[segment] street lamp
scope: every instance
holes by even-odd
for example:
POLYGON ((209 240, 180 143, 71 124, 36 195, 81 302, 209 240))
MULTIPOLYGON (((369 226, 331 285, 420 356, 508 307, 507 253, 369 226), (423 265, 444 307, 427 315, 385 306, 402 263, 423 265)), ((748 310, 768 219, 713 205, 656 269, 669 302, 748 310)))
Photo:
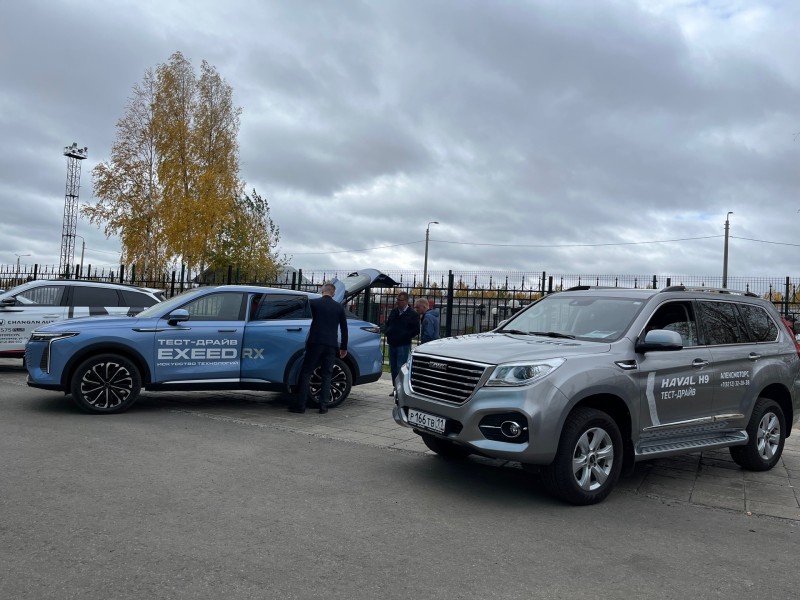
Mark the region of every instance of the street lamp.
POLYGON ((427 286, 427 273, 428 257, 429 235, 430 224, 440 224, 436 221, 431 221, 433 222, 428 222, 426 229, 425 243, 424 262, 423 281, 422 285, 423 289, 427 286))
POLYGON ((17 260, 16 271, 15 280, 19 280, 20 268, 20 258, 23 257, 27 257, 32 255, 28 254, 19 254, 15 253, 17 260))
POLYGON ((722 288, 727 288, 728 258, 728 251, 729 229, 729 216, 735 213, 729 211, 726 216, 725 226, 724 245, 723 269, 722 284, 722 288))

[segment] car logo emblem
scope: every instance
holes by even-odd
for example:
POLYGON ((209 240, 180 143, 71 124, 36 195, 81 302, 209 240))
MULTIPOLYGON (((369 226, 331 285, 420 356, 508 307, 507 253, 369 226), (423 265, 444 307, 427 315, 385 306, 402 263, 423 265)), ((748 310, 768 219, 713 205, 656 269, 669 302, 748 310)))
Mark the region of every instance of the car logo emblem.
POLYGON ((433 361, 428 364, 431 368, 444 371, 447 370, 447 365, 446 363, 438 362, 433 362, 433 361))

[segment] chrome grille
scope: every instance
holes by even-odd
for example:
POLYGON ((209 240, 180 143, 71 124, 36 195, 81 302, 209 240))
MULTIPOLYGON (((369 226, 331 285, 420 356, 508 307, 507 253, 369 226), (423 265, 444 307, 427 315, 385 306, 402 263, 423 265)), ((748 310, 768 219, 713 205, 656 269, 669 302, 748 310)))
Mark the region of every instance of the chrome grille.
POLYGON ((471 397, 487 369, 487 365, 473 363, 446 358, 415 354, 412 356, 410 384, 414 392, 427 397, 446 402, 460 404, 465 402, 471 397))

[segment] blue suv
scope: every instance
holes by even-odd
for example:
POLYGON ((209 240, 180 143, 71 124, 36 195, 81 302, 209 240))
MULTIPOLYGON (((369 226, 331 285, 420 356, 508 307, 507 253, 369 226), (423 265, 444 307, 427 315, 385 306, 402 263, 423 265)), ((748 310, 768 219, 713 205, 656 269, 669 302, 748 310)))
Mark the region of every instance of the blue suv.
MULTIPOLYGON (((32 333, 25 352, 29 386, 71 394, 79 408, 91 413, 119 413, 131 407, 142 390, 214 390, 229 389, 292 391, 298 383, 311 316, 308 300, 319 295, 293 290, 242 285, 229 285, 194 289, 155 305, 133 317, 101 317, 72 319, 40 327, 32 333)), ((349 340, 347 357, 335 362, 332 386, 332 406, 338 406, 347 398, 352 386, 377 381, 382 373, 383 357, 378 326, 348 314, 349 340)), ((344 303, 373 284, 388 287, 397 283, 376 270, 364 270, 334 282, 337 289, 335 298, 344 303)), ((319 396, 320 378, 316 372, 311 381, 311 397, 316 401, 319 396)))

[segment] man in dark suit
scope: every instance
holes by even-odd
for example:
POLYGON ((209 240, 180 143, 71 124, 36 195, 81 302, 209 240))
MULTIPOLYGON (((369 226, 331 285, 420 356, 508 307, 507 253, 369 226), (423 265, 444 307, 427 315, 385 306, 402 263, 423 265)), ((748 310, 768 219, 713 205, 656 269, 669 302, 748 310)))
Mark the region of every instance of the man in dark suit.
POLYGON ((290 412, 303 413, 305 410, 311 375, 319 365, 321 377, 320 405, 319 412, 324 414, 328 410, 327 405, 331 399, 331 382, 335 358, 337 351, 340 358, 345 358, 347 354, 348 333, 346 316, 342 305, 334 300, 335 286, 327 281, 321 288, 322 298, 309 300, 312 318, 306 345, 306 350, 300 378, 299 398, 288 407, 290 412), (340 336, 337 335, 337 328, 340 332, 340 336))

